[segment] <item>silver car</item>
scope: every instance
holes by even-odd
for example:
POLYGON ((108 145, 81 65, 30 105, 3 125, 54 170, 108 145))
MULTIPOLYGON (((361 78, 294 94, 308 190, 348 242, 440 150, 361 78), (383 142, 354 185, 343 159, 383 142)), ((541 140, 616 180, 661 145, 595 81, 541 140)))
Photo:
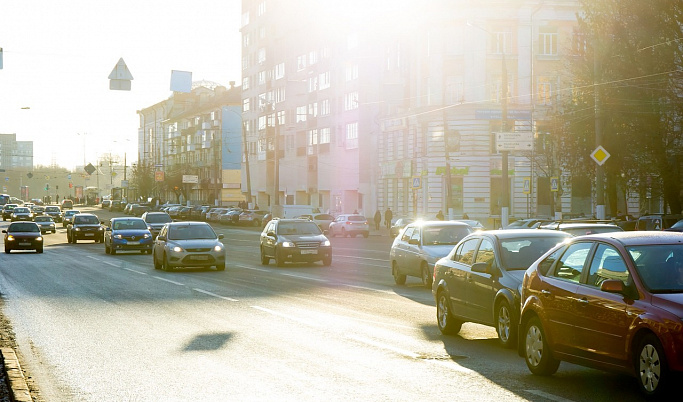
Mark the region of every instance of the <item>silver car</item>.
POLYGON ((441 258, 449 254, 455 245, 462 239, 474 231, 472 227, 463 222, 445 221, 418 221, 407 225, 400 234, 394 240, 390 252, 390 259, 392 266, 392 274, 396 284, 401 285, 405 284, 407 276, 419 277, 425 287, 431 288, 435 263, 441 258))
POLYGON ((225 267, 225 246, 220 240, 224 235, 217 234, 209 224, 204 222, 173 222, 165 224, 154 241, 153 250, 153 258, 154 268, 169 271, 176 267, 206 267, 215 266, 218 271, 223 271, 225 267))

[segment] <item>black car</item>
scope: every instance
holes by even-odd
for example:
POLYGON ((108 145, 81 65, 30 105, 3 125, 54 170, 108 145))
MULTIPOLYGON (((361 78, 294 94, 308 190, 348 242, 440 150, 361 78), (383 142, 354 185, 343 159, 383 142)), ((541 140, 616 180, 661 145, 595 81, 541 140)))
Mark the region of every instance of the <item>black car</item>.
POLYGON ((62 221, 62 212, 59 206, 55 205, 49 205, 45 207, 45 215, 51 217, 54 221, 58 223, 62 221))
POLYGON ((329 266, 332 261, 332 248, 330 242, 315 222, 299 219, 274 219, 267 223, 260 237, 260 248, 261 264, 268 265, 270 258, 274 259, 277 266, 284 266, 284 262, 311 262, 322 261, 324 266, 329 266))
POLYGON ((17 204, 5 204, 2 209, 2 215, 3 221, 6 221, 7 219, 11 219, 12 212, 14 208, 15 208, 19 205, 17 204))
POLYGON ((141 218, 146 222, 147 226, 151 233, 154 239, 158 235, 160 231, 165 224, 173 221, 171 217, 167 213, 163 212, 154 212, 148 211, 143 214, 141 218))
POLYGON ((457 334, 464 322, 473 322, 495 327, 500 341, 506 347, 516 347, 521 300, 520 289, 525 271, 540 257, 556 245, 572 237, 570 234, 561 231, 540 229, 536 230, 514 229, 508 230, 478 231, 462 239, 447 256, 441 259, 435 265, 432 289, 437 305, 437 325, 443 334, 457 334))
POLYGON ((67 226, 67 242, 72 243, 77 243, 78 240, 93 240, 97 243, 102 243, 104 239, 104 228, 96 215, 87 213, 80 213, 73 216, 73 222, 67 226))
POLYGON ((12 222, 6 230, 1 230, 4 235, 4 247, 5 253, 9 253, 13 250, 34 250, 38 253, 43 253, 43 239, 40 227, 34 222, 12 222))

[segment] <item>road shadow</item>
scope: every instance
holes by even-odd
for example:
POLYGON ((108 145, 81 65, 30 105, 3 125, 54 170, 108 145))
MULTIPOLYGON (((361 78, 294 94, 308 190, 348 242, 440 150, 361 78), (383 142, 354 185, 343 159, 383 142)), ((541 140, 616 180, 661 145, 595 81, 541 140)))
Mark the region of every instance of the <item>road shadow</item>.
POLYGON ((222 332, 220 333, 216 333, 197 335, 185 345, 181 350, 185 352, 206 351, 218 350, 224 347, 227 342, 232 338, 233 334, 228 332, 222 332))

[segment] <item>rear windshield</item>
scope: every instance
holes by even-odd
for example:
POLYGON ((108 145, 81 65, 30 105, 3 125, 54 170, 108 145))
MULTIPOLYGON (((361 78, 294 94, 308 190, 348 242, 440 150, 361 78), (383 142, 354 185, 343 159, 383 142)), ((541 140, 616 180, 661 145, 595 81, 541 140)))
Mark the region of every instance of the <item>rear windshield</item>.
POLYGON ((683 244, 664 244, 660 245, 647 245, 626 247, 629 253, 633 259, 639 276, 649 290, 653 293, 683 293, 683 244))
POLYGON ((13 211, 16 213, 28 213, 30 212, 28 208, 21 207, 17 207, 16 209, 15 207, 13 211))
POLYGON ((144 220, 148 223, 163 223, 172 222, 172 218, 167 214, 155 214, 151 215, 147 215, 144 220))
POLYGON ((59 207, 53 206, 49 206, 51 207, 46 207, 46 211, 49 212, 60 212, 60 211, 59 207))
POLYGON ((363 222, 368 220, 365 217, 361 216, 349 216, 348 219, 348 221, 352 221, 363 222))
POLYGON ((52 218, 48 216, 44 217, 38 216, 40 217, 35 217, 34 221, 37 222, 51 222, 52 220, 52 218))
POLYGON ((469 227, 463 226, 437 227, 432 227, 426 226, 422 228, 423 236, 423 245, 455 245, 472 231, 469 227))

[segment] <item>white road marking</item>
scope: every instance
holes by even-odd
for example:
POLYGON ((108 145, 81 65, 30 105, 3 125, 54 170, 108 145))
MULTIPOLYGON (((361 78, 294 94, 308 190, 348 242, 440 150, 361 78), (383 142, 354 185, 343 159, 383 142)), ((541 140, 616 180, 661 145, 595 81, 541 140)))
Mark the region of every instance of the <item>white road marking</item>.
POLYGON ((386 290, 373 288, 361 286, 347 284, 343 284, 343 286, 359 289, 374 291, 382 293, 391 294, 396 294, 396 292, 391 290, 386 290))
POLYGON ((279 273, 280 275, 298 278, 301 279, 309 280, 314 281, 325 283, 328 282, 327 280, 315 278, 310 277, 301 275, 286 273, 279 273))
POLYGON ((222 299, 226 300, 231 301, 237 302, 238 300, 231 298, 223 296, 218 295, 201 289, 195 288, 193 288, 193 290, 207 295, 222 299))
POLYGON ((572 400, 551 394, 538 390, 525 390, 525 392, 526 392, 549 399, 550 400, 558 402, 573 402, 572 400))
POLYGON ((116 268, 121 267, 119 266, 121 265, 117 264, 111 262, 105 261, 100 261, 103 263, 111 266, 118 267, 116 268))
POLYGON ((142 275, 148 275, 147 273, 138 271, 133 269, 127 268, 122 268, 122 269, 132 272, 142 275))
POLYGON ((91 256, 86 256, 89 258, 93 259, 97 261, 101 261, 101 259, 97 257, 91 256))
POLYGON ((300 318, 289 315, 284 314, 265 308, 258 306, 250 306, 253 308, 273 315, 294 321, 310 326, 314 327, 318 327, 319 325, 313 322, 301 319, 300 318))
POLYGON ((156 276, 153 276, 153 278, 164 281, 177 285, 181 286, 185 286, 185 284, 160 277, 156 276))
POLYGON ((271 272, 273 271, 268 269, 262 268, 257 268, 250 266, 239 264, 234 264, 235 267, 239 267, 241 268, 253 270, 263 272, 271 272))

